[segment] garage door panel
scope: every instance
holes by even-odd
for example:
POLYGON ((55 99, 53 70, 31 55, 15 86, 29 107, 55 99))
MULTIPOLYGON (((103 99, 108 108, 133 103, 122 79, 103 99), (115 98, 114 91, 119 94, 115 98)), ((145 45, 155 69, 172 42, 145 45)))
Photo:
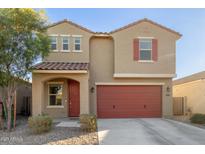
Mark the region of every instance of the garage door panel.
MULTIPOLYGON (((134 100, 130 98, 124 99, 126 98, 120 99, 112 99, 114 98, 110 99, 108 98, 106 99, 102 99, 101 101, 97 101, 100 103, 103 102, 101 103, 108 104, 112 103, 117 104, 115 103, 120 104, 125 104, 123 105, 130 104, 136 104, 134 103, 142 104, 146 103, 151 100, 148 98, 143 98, 145 99, 141 98, 137 99, 139 98, 137 98, 134 100)), ((160 102, 161 100, 157 98, 154 98, 150 101, 152 101, 151 104, 159 104, 159 100, 160 102)))
POLYGON ((97 107, 98 117, 101 118, 119 118, 150 117, 161 117, 161 86, 97 86, 97 107))
POLYGON ((123 99, 127 98, 127 99, 131 98, 134 99, 132 98, 138 99, 142 98, 145 99, 147 95, 147 97, 150 97, 155 98, 159 98, 160 95, 154 94, 156 93, 148 94, 143 93, 137 94, 139 93, 132 93, 134 94, 130 93, 125 94, 121 93, 123 94, 119 93, 118 94, 116 93, 117 94, 108 93, 110 94, 98 95, 102 97, 102 99, 106 99, 110 98, 117 99, 123 99))
POLYGON ((151 96, 153 100, 154 99, 160 99, 158 98, 162 96, 158 95, 153 95, 155 94, 149 95, 144 95, 142 94, 141 96, 135 95, 125 95, 121 94, 115 95, 110 94, 108 95, 100 95, 101 98, 102 96, 101 100, 112 100, 112 99, 116 100, 117 98, 117 100, 126 99, 130 99, 134 100, 135 99, 139 100, 143 99, 141 100, 150 99, 151 96))

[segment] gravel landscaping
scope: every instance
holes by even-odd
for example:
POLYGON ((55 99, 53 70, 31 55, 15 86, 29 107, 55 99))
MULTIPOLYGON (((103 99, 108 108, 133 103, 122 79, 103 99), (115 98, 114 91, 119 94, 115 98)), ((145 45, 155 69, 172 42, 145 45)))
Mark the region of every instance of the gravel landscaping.
POLYGON ((191 116, 173 116, 172 120, 173 120, 185 123, 193 126, 205 129, 205 124, 199 124, 191 123, 190 119, 189 121, 190 117, 191 116))
POLYGON ((17 122, 17 126, 15 130, 11 132, 0 130, 0 144, 3 145, 15 144, 20 145, 39 145, 43 144, 58 145, 84 145, 91 144, 95 145, 98 144, 98 136, 97 132, 90 133, 83 130, 79 128, 57 127, 55 126, 59 123, 54 123, 51 131, 50 132, 37 135, 31 133, 29 130, 27 123, 27 119, 23 118, 20 118, 17 122))

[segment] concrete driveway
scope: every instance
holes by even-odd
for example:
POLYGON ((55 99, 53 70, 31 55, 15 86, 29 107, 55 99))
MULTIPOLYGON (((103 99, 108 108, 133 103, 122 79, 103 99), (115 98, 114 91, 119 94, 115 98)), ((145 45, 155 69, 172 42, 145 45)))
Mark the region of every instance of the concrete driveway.
POLYGON ((130 145, 137 145, 135 144, 144 145, 142 144, 149 145, 156 145, 183 144, 187 145, 188 144, 205 144, 205 129, 203 129, 196 127, 183 123, 171 120, 156 118, 140 118, 136 119, 98 119, 98 129, 99 143, 102 145, 123 145, 121 144, 130 145))

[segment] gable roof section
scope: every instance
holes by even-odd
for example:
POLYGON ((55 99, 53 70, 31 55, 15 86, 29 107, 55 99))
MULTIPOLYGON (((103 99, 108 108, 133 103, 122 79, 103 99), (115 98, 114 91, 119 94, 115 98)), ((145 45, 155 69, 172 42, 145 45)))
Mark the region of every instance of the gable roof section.
POLYGON ((48 27, 48 28, 53 27, 60 24, 64 23, 68 23, 76 27, 88 32, 96 35, 97 36, 106 36, 106 37, 110 35, 111 34, 115 33, 128 28, 143 22, 147 22, 154 25, 159 27, 178 36, 180 37, 183 35, 171 29, 161 25, 153 21, 146 18, 144 18, 144 19, 136 21, 120 28, 114 30, 110 32, 94 32, 86 28, 71 21, 69 21, 66 19, 63 20, 52 24, 49 26, 48 27))
POLYGON ((205 79, 205 71, 203 71, 198 73, 197 73, 187 76, 183 78, 178 79, 173 81, 173 85, 178 85, 190 82, 194 81, 199 80, 205 79))
POLYGON ((71 24, 72 25, 78 28, 80 28, 80 29, 90 33, 94 33, 94 32, 86 28, 71 21, 69 21, 66 19, 63 20, 55 23, 54 23, 48 26, 48 28, 53 27, 60 24, 65 23, 71 24))
POLYGON ((131 27, 141 23, 143 22, 147 22, 163 29, 169 32, 173 33, 178 36, 180 37, 183 35, 181 34, 180 33, 173 30, 164 26, 162 26, 162 25, 155 22, 146 18, 144 18, 144 19, 136 21, 120 28, 114 30, 109 33, 112 34, 120 31, 131 27))

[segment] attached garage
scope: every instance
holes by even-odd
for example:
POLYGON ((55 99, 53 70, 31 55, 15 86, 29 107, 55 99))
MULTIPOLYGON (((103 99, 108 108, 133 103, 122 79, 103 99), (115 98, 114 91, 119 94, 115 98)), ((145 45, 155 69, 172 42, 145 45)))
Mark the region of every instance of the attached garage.
POLYGON ((147 117, 161 117, 162 115, 162 87, 158 85, 98 85, 97 88, 97 114, 98 118, 126 118, 147 117))

